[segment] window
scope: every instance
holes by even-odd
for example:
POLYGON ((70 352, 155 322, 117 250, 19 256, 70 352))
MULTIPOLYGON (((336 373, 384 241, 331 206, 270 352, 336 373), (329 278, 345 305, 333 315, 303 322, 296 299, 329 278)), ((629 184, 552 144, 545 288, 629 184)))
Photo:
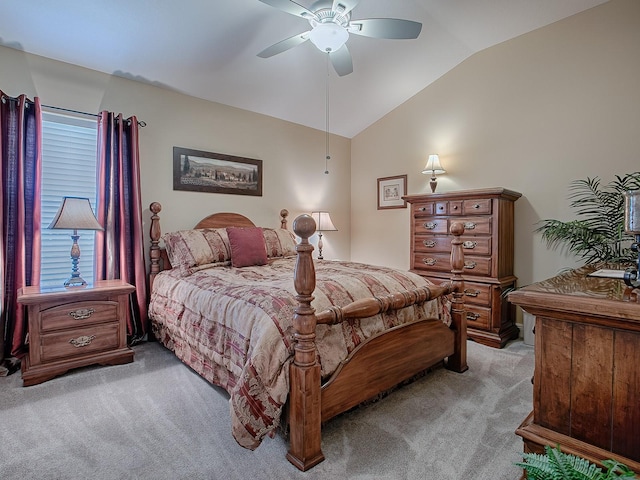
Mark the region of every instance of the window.
MULTIPOLYGON (((41 205, 42 211, 41 286, 60 286, 70 276, 72 268, 70 254, 72 244, 71 231, 47 229, 56 214, 64 196, 88 197, 95 212, 96 203, 97 119, 88 119, 48 112, 43 112, 42 133, 42 189, 41 205)), ((94 279, 94 245, 95 231, 78 231, 80 237, 78 241, 81 252, 78 271, 88 283, 94 279)))

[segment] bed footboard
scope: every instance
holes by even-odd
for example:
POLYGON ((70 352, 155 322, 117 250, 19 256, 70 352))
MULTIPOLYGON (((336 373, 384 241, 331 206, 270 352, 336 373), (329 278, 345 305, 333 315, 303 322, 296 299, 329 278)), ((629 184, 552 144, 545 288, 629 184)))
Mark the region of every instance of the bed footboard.
POLYGON ((452 280, 449 284, 437 287, 425 287, 384 297, 359 300, 342 308, 332 308, 317 315, 311 305, 315 283, 315 271, 312 256, 313 247, 308 240, 315 231, 315 223, 309 215, 301 215, 293 222, 293 229, 302 240, 296 248, 297 256, 294 281, 298 304, 294 314, 294 360, 290 368, 289 420, 290 444, 287 459, 299 469, 306 471, 325 459, 321 450, 321 422, 346 410, 386 390, 447 357, 447 368, 459 372, 466 371, 466 322, 463 297, 464 286, 462 276, 464 261, 460 236, 465 231, 461 223, 452 224, 451 231, 453 235, 451 256, 452 280), (445 294, 452 294, 452 322, 450 328, 438 320, 416 322, 398 327, 370 339, 353 352, 349 359, 325 386, 321 387, 320 366, 316 359, 315 330, 318 323, 335 324, 351 318, 362 318, 424 302, 445 294))

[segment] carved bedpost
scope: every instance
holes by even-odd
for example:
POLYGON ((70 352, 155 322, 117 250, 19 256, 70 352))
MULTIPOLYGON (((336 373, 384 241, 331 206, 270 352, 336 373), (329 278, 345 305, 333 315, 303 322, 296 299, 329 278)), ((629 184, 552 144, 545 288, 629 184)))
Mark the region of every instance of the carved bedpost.
POLYGON ((281 223, 281 228, 283 229, 287 229, 287 218, 289 214, 288 210, 287 209, 283 209, 280 211, 281 223))
POLYGON ((297 256, 294 275, 294 284, 297 294, 296 299, 298 303, 293 317, 295 346, 294 360, 290 368, 290 404, 289 408, 290 444, 287 459, 300 470, 306 471, 325 459, 321 449, 321 371, 317 358, 315 341, 316 335, 315 331, 317 322, 314 309, 311 305, 316 282, 312 252, 314 248, 309 242, 309 237, 315 232, 316 224, 310 215, 301 215, 294 220, 293 227, 294 233, 301 238, 301 242, 296 246, 297 256))
POLYGON ((149 208, 152 213, 151 219, 150 234, 151 243, 150 250, 150 263, 149 288, 149 296, 150 294, 155 276, 161 271, 160 266, 160 262, 161 254, 159 244, 159 240, 161 235, 161 231, 158 214, 162 209, 161 204, 157 202, 151 203, 149 208))
POLYGON ((464 281, 462 275, 464 264, 464 256, 462 246, 462 241, 460 237, 464 232, 464 224, 457 222, 451 225, 450 231, 453 236, 451 253, 452 279, 455 289, 453 294, 452 317, 452 328, 455 334, 455 351, 453 355, 448 358, 447 368, 457 372, 462 372, 468 370, 467 359, 467 323, 464 302, 464 281))

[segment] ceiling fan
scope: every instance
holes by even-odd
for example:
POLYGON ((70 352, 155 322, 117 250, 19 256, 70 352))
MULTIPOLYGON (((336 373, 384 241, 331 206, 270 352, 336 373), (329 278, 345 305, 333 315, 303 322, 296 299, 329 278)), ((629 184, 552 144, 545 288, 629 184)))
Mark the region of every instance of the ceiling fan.
POLYGON ((407 20, 388 18, 379 18, 355 20, 351 20, 351 12, 358 4, 360 0, 318 0, 307 8, 291 0, 259 0, 262 2, 285 12, 303 18, 309 22, 311 29, 283 40, 261 51, 258 56, 262 58, 267 58, 283 52, 310 40, 321 51, 328 54, 334 69, 340 77, 352 73, 353 67, 351 55, 346 45, 350 34, 382 39, 414 39, 418 37, 422 27, 421 23, 407 20))

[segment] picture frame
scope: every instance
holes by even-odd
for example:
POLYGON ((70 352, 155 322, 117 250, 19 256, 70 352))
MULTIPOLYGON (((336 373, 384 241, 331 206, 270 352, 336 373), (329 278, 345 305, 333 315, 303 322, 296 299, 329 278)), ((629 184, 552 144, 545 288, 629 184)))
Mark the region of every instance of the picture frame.
POLYGON ((396 176, 377 178, 377 210, 405 208, 407 207, 407 202, 402 197, 406 195, 407 189, 407 175, 396 176))
POLYGON ((243 195, 262 196, 262 183, 263 175, 262 160, 241 157, 173 146, 173 189, 176 190, 243 195))

